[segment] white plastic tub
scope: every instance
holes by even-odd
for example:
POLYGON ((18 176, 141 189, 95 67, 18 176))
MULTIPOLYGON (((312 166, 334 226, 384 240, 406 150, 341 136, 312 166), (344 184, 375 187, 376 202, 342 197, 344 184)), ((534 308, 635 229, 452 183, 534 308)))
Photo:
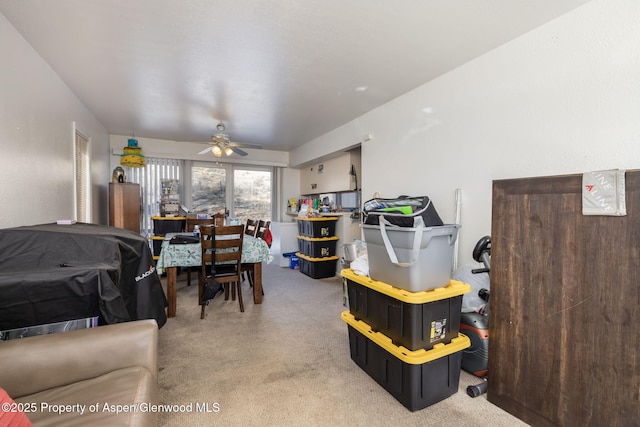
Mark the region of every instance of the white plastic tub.
POLYGON ((362 224, 364 238, 366 242, 369 261, 369 274, 372 279, 383 282, 395 287, 413 292, 419 292, 447 286, 451 278, 454 248, 460 225, 449 225, 419 228, 401 227, 384 227, 362 224), (385 245, 384 232, 389 239, 385 245))

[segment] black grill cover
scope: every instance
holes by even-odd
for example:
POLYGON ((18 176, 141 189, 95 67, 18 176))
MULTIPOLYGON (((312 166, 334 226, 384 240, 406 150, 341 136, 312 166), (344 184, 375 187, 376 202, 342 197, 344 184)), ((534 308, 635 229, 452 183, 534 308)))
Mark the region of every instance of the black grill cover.
POLYGON ((70 320, 99 316, 100 325, 142 319, 154 318, 160 327, 166 323, 166 311, 167 301, 146 239, 136 233, 122 229, 92 224, 77 223, 72 225, 44 224, 0 230, 0 330, 4 330, 70 320))

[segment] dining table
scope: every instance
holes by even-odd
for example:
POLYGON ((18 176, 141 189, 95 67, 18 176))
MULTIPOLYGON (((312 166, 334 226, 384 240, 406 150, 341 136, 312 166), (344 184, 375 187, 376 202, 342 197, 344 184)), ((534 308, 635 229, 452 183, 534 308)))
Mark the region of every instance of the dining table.
MULTIPOLYGON (((177 293, 177 267, 200 267, 202 263, 201 243, 190 243, 170 244, 172 237, 182 235, 194 235, 190 233, 167 233, 162 243, 160 253, 156 265, 158 273, 166 272, 167 300, 168 300, 167 317, 176 317, 177 293)), ((262 239, 245 234, 243 238, 242 255, 242 264, 251 265, 253 272, 253 298, 255 304, 262 304, 262 262, 271 263, 274 258, 267 243, 262 239)))

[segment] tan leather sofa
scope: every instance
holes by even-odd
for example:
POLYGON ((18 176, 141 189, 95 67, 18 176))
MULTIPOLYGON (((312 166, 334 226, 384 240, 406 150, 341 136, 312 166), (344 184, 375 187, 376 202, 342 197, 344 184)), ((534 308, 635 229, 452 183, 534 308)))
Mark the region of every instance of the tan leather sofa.
POLYGON ((0 385, 24 410, 34 425, 61 426, 157 426, 157 406, 158 400, 157 365, 158 328, 155 319, 129 322, 0 342, 0 385))

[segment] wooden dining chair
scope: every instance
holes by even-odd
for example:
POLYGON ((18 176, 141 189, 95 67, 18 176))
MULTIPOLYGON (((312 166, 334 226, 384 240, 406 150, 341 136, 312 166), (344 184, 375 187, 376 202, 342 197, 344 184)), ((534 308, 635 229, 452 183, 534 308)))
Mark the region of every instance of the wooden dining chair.
POLYGON ((246 219, 245 233, 247 234, 255 237, 258 230, 257 228, 258 224, 258 221, 250 219, 246 219))
MULTIPOLYGON (((205 225, 213 225, 213 219, 209 218, 205 219, 201 218, 191 218, 187 217, 185 224, 185 231, 191 233, 194 231, 196 224, 199 228, 205 225)), ((187 286, 191 286, 191 274, 192 270, 196 270, 199 275, 200 271, 195 267, 186 267, 187 281, 187 286)), ((201 277, 198 277, 199 282, 201 279, 201 277)))
POLYGON ((200 228, 204 225, 213 225, 215 221, 211 218, 186 218, 185 227, 185 232, 186 232, 190 233, 194 231, 195 225, 198 225, 200 228))
MULTIPOLYGON (((254 237, 259 238, 266 241, 266 237, 269 230, 270 225, 271 221, 258 220, 256 226, 256 233, 254 237)), ((249 264, 242 264, 243 272, 246 276, 249 282, 251 288, 254 286, 253 265, 249 264)), ((261 292, 264 296, 264 287, 261 292)), ((268 244, 269 248, 271 246, 268 244)))
POLYGON ((269 229, 271 221, 258 220, 257 229, 255 237, 256 237, 260 238, 264 240, 266 236, 266 234, 269 229))
POLYGON ((214 281, 224 285, 225 301, 229 296, 230 287, 233 301, 237 292, 240 309, 244 313, 241 286, 241 276, 242 270, 241 266, 242 248, 244 233, 244 225, 235 226, 219 226, 215 227, 207 226, 202 227, 201 232, 202 267, 202 280, 199 284, 198 296, 201 307, 201 320, 205 314, 205 307, 209 301, 201 301, 206 286, 210 286, 214 281))
MULTIPOLYGON (((255 237, 258 230, 257 225, 258 227, 258 222, 257 220, 247 219, 246 221, 245 230, 245 234, 255 237)), ((252 277, 250 277, 250 273, 247 267, 245 266, 243 270, 243 274, 242 275, 244 280, 245 278, 249 280, 250 284, 252 284, 252 277)))
POLYGON ((223 213, 215 213, 214 216, 214 225, 217 226, 223 226, 224 224, 224 219, 225 217, 223 213))

